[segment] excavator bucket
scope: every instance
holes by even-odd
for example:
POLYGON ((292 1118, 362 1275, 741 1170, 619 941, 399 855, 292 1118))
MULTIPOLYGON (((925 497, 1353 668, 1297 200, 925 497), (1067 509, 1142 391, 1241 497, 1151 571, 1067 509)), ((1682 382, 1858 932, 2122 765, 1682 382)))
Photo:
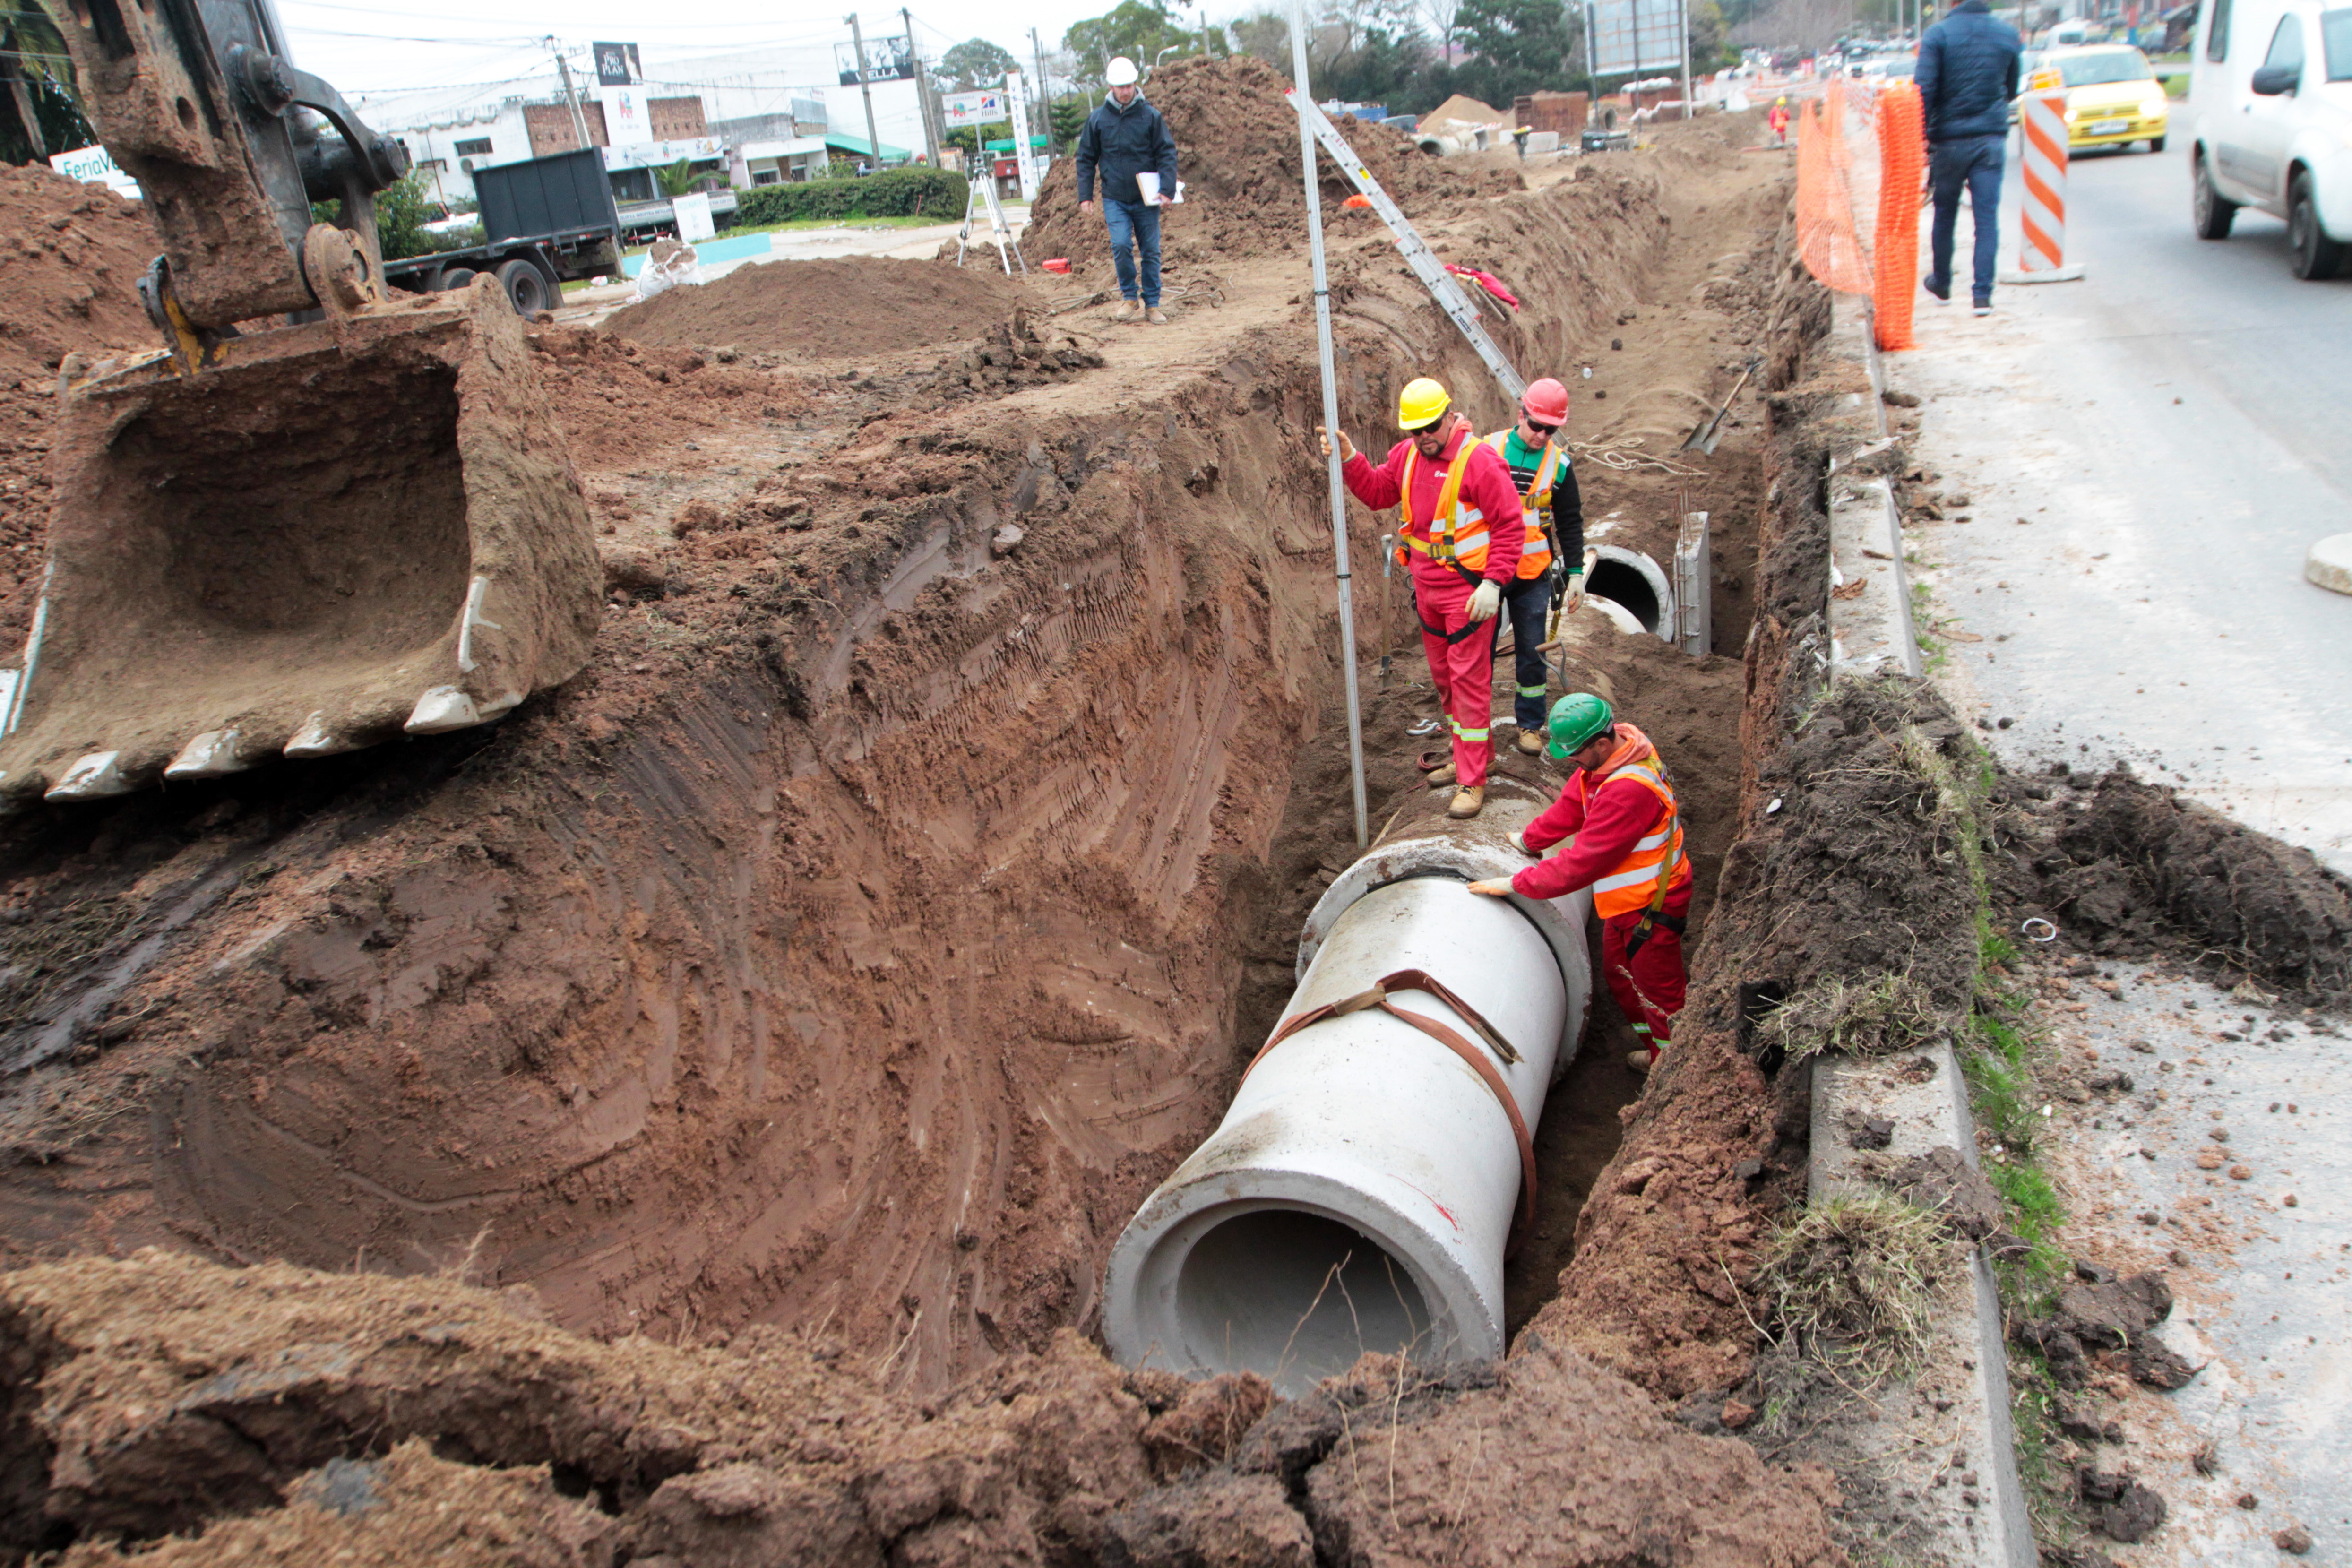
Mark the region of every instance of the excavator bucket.
POLYGON ((595 633, 602 585, 582 489, 534 374, 521 321, 488 278, 463 290, 414 299, 357 289, 324 320, 180 348, 63 377, 64 415, 53 447, 55 496, 47 576, 21 663, 0 672, 0 802, 84 798, 244 770, 276 756, 316 756, 492 721, 580 668, 595 633))

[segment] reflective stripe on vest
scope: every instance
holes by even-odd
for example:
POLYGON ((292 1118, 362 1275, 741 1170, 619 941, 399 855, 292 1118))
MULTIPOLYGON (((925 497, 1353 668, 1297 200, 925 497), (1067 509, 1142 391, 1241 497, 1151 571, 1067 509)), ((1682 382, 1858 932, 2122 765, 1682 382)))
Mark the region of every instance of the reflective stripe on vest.
MULTIPOLYGON (((1614 868, 1591 884, 1595 911, 1603 919, 1660 907, 1682 864, 1683 833, 1675 797, 1663 775, 1663 763, 1654 750, 1646 758, 1615 771, 1602 784, 1619 778, 1633 778, 1656 795, 1663 808, 1659 825, 1633 846, 1614 868)), ((1601 786, 1593 786, 1587 794, 1587 806, 1601 786)))
POLYGON ((1489 533, 1480 509, 1460 505, 1461 482, 1475 442, 1465 439, 1449 467, 1437 500, 1435 517, 1426 523, 1412 517, 1413 483, 1418 449, 1409 447, 1403 469, 1401 505, 1404 518, 1402 543, 1443 565, 1458 566, 1475 574, 1485 566, 1489 533))
MULTIPOLYGON (((1529 488, 1521 497, 1526 534, 1517 575, 1519 580, 1531 580, 1543 574, 1551 563, 1553 554, 1546 516, 1562 455, 1557 445, 1548 440, 1529 488)), ((1481 439, 1499 455, 1507 459, 1506 444, 1512 432, 1508 427, 1481 439)))

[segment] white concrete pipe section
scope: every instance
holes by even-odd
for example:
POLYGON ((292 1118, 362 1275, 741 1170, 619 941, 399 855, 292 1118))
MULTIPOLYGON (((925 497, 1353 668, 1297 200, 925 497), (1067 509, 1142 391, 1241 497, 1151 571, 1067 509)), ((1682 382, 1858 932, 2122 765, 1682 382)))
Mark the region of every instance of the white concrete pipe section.
MULTIPOLYGON (((1220 1127, 1144 1204, 1113 1248, 1106 1282, 1104 1335, 1119 1361, 1199 1375, 1255 1369, 1288 1395, 1348 1367, 1364 1352, 1403 1352, 1426 1366, 1503 1353, 1505 1247, 1523 1204, 1523 1145, 1496 1088, 1452 1047, 1380 1007, 1366 1007, 1307 1025, 1267 1048, 1244 1078, 1220 1127)), ((1461 998, 1474 1020, 1426 990, 1396 984, 1390 1004, 1443 1025, 1491 1066, 1531 1139, 1549 1089, 1576 1050, 1589 995, 1585 894, 1550 902, 1480 898, 1465 884, 1528 864, 1506 840, 1545 802, 1497 777, 1484 815, 1469 824, 1440 823, 1360 858, 1318 901, 1300 945, 1300 979, 1283 1020, 1364 994, 1400 971, 1420 970, 1461 998)))

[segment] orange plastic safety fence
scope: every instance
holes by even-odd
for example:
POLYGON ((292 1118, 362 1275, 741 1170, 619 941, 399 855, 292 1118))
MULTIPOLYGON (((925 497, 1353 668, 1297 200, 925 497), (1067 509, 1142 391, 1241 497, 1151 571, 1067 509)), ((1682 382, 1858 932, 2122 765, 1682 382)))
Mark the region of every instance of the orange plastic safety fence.
POLYGON ((1812 277, 1830 289, 1857 294, 1872 293, 1871 270, 1855 229, 1853 209, 1844 159, 1836 85, 1832 83, 1832 100, 1826 113, 1822 102, 1810 101, 1801 104, 1798 117, 1796 221, 1800 253, 1812 277))
POLYGON ((1877 116, 1880 163, 1878 215, 1874 232, 1875 278, 1874 318, 1878 346, 1883 352, 1914 348, 1913 312, 1917 286, 1918 221, 1927 156, 1922 105, 1916 87, 1903 81, 1879 94, 1877 116))

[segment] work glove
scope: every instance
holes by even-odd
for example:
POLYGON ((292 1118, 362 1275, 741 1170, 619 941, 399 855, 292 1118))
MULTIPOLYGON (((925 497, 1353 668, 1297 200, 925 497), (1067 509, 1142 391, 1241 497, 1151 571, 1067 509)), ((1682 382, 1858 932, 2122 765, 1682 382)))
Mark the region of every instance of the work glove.
POLYGON ((1523 830, 1515 830, 1509 836, 1509 842, 1512 847, 1519 853, 1532 858, 1540 858, 1540 852, 1529 847, 1524 838, 1523 830))
POLYGON ((1561 598, 1561 609, 1563 613, 1573 613, 1580 608, 1584 596, 1583 574, 1580 571, 1566 574, 1561 598))
MULTIPOLYGON (((1343 431, 1336 435, 1343 460, 1351 459, 1357 455, 1357 450, 1343 431)), ((1332 437, 1324 426, 1317 426, 1317 433, 1319 438, 1320 455, 1327 458, 1330 455, 1332 437)))
POLYGON ((1481 623, 1492 618, 1497 614, 1501 595, 1500 585, 1490 578, 1481 582, 1469 601, 1466 618, 1473 624, 1481 623))

